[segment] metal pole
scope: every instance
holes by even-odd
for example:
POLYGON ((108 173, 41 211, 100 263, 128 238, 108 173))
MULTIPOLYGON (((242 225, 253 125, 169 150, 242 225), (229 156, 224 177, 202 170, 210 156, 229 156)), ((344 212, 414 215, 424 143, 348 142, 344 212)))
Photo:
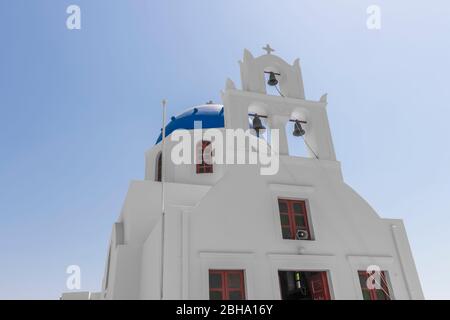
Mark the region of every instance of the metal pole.
POLYGON ((160 278, 161 276, 160 285, 160 299, 162 300, 164 296, 164 264, 165 242, 165 136, 166 136, 165 132, 166 112, 166 101, 164 98, 162 101, 163 114, 162 123, 162 133, 161 156, 161 210, 162 214, 161 219, 161 271, 160 278))

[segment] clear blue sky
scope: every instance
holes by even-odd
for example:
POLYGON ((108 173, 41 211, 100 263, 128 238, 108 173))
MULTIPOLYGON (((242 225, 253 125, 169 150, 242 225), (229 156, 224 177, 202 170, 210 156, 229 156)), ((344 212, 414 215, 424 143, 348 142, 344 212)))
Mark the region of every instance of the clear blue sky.
POLYGON ((100 289, 111 226, 119 214, 130 180, 144 178, 144 151, 154 144, 160 129, 160 99, 169 99, 169 114, 175 114, 187 107, 210 100, 218 101, 227 76, 239 83, 238 61, 246 47, 259 56, 263 45, 269 42, 279 55, 289 61, 300 57, 307 99, 318 99, 326 91, 329 95, 329 115, 337 156, 342 163, 345 180, 365 198, 382 217, 404 219, 426 298, 449 298, 450 242, 448 238, 450 223, 450 134, 448 129, 450 92, 450 4, 445 0, 376 0, 209 1, 34 0, 1 0, 0 8, 0 298, 58 298, 65 287, 67 265, 78 264, 82 269, 82 290, 100 289), (366 7, 374 3, 380 5, 382 12, 382 30, 372 32, 366 28, 366 7), (82 30, 66 30, 66 6, 78 4, 82 11, 82 30))

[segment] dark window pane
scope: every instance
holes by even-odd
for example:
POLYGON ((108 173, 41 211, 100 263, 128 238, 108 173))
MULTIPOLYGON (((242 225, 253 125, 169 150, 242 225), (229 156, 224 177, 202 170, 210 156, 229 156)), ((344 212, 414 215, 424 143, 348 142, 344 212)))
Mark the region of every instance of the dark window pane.
MULTIPOLYGON (((299 270, 295 271, 278 271, 280 291, 282 300, 331 300, 326 273, 321 271, 320 272, 302 271, 299 270)), ((300 314, 293 314, 292 318, 302 318, 300 314)), ((301 313, 301 307, 299 304, 299 310, 301 313)))
POLYGON ((223 294, 219 291, 210 291, 210 300, 223 300, 222 295, 223 294))
POLYGON ((294 213, 300 214, 304 214, 303 209, 303 205, 301 203, 295 202, 294 201, 293 206, 294 213))
POLYGON ((282 227, 283 240, 284 239, 292 239, 292 234, 291 236, 290 228, 288 227, 282 227))
POLYGON ((156 181, 161 181, 162 179, 162 155, 160 152, 157 157, 157 168, 156 181))
POLYGON ((372 300, 369 290, 362 290, 363 298, 365 300, 372 300))
POLYGON ((377 300, 388 300, 387 296, 383 290, 378 289, 377 291, 376 289, 377 300))
POLYGON ((228 276, 228 288, 240 288, 241 286, 241 274, 239 273, 229 273, 228 276))
POLYGON ((209 288, 221 288, 222 286, 222 278, 220 273, 210 273, 209 278, 209 288))
POLYGON ((240 291, 229 291, 229 299, 232 300, 242 300, 243 298, 243 297, 240 291))
POLYGON ((367 277, 368 279, 367 273, 363 272, 359 272, 359 277, 361 288, 365 289, 366 287, 367 289, 367 277))
POLYGON ((203 141, 201 145, 201 149, 199 146, 197 149, 197 155, 196 153, 198 163, 197 164, 197 168, 196 172, 201 174, 202 173, 213 173, 213 164, 211 164, 212 154, 211 156, 211 151, 210 149, 208 153, 206 153, 205 148, 211 143, 208 141, 203 141))
POLYGON ((279 201, 279 212, 282 213, 286 213, 288 212, 288 208, 287 203, 283 201, 279 201))
POLYGON ((282 225, 289 225, 289 218, 288 214, 280 214, 280 220, 282 225))
POLYGON ((300 215, 295 215, 295 222, 297 227, 306 227, 306 224, 305 217, 300 215))

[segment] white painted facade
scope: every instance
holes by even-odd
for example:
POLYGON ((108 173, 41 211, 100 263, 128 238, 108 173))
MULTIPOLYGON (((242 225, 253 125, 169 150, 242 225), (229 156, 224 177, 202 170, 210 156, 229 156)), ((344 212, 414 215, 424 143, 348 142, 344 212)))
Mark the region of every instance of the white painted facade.
MULTIPOLYGON (((225 128, 248 128, 248 114, 256 112, 267 117, 267 125, 280 129, 280 168, 276 175, 260 175, 259 165, 214 165, 214 173, 197 175, 195 165, 174 165, 169 156, 165 156, 165 208, 164 269, 161 273, 161 182, 155 181, 157 156, 161 149, 161 142, 146 152, 145 180, 131 182, 120 216, 113 227, 101 294, 101 299, 160 299, 161 274, 163 274, 163 299, 209 299, 208 269, 242 269, 245 273, 245 293, 247 299, 281 299, 277 270, 313 270, 326 271, 332 299, 363 299, 357 270, 364 270, 371 265, 377 265, 387 272, 391 297, 395 299, 423 299, 423 294, 403 223, 397 219, 383 219, 343 180, 340 163, 336 159, 326 110, 327 100, 325 95, 318 101, 305 100, 300 64, 298 59, 291 65, 270 53, 255 58, 245 49, 244 59, 240 62, 242 89, 237 89, 229 78, 222 94, 225 128), (313 240, 284 240, 282 236, 277 198, 302 199, 306 201, 313 240), (285 128, 288 120, 293 118, 305 120, 305 138, 318 156, 306 158, 290 156, 285 128), (280 74, 279 85, 284 97, 266 94, 264 71, 273 71, 280 74)), ((169 155, 174 144, 168 136, 165 140, 165 154, 169 155)))

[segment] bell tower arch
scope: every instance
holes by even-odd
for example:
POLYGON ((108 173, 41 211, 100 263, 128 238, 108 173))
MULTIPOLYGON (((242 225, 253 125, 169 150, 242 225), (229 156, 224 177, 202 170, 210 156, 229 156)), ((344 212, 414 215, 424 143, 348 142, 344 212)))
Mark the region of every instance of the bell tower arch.
POLYGON ((268 44, 264 49, 269 53, 256 58, 246 49, 244 51, 244 55, 243 60, 239 62, 241 73, 242 89, 245 91, 267 94, 266 85, 265 73, 272 72, 275 74, 279 84, 280 90, 285 97, 288 97, 300 99, 305 99, 304 89, 299 59, 296 59, 292 65, 275 55, 271 54, 273 50, 268 44))
POLYGON ((225 115, 225 127, 233 129, 249 129, 249 113, 256 113, 265 117, 270 129, 279 129, 279 155, 289 155, 288 138, 285 130, 288 122, 298 120, 305 132, 301 136, 309 146, 309 157, 326 160, 336 160, 326 111, 327 99, 326 93, 317 101, 306 100, 305 97, 303 81, 299 59, 290 64, 271 52, 275 51, 268 45, 263 48, 267 53, 255 58, 249 50, 245 49, 243 59, 239 61, 241 78, 242 90, 238 90, 232 80, 227 79, 226 88, 222 93, 225 115), (272 73, 276 81, 270 85, 276 84, 281 95, 268 95, 266 88, 266 73, 272 73))

